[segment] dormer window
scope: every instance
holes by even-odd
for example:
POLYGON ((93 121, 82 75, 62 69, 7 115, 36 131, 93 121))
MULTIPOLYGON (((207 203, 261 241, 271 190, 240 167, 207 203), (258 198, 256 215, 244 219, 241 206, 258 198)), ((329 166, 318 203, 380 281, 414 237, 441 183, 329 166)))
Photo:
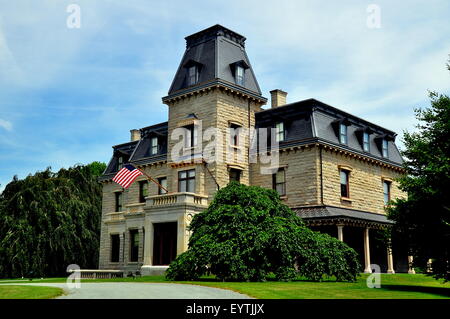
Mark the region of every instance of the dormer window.
POLYGON ((382 156, 386 158, 388 157, 388 141, 385 139, 383 139, 382 142, 382 156))
POLYGON ((363 132, 363 150, 366 152, 370 152, 370 140, 369 133, 367 132, 363 132))
POLYGON ((191 86, 197 84, 199 76, 198 67, 195 65, 188 67, 188 86, 191 86))
POLYGON ((347 125, 343 124, 345 123, 340 123, 339 130, 339 139, 341 144, 347 144, 348 140, 347 131, 347 125))
POLYGON ((235 78, 236 84, 243 86, 244 84, 244 68, 242 66, 238 65, 237 67, 236 65, 235 78))
POLYGON ((118 158, 118 168, 117 166, 118 170, 119 170, 123 168, 123 157, 121 156, 119 157, 118 158))
POLYGON ((156 137, 152 137, 151 140, 151 144, 150 151, 151 155, 154 155, 158 153, 158 138, 156 137))
POLYGON ((284 141, 285 139, 285 134, 284 123, 282 122, 277 122, 275 126, 275 140, 278 142, 284 141))

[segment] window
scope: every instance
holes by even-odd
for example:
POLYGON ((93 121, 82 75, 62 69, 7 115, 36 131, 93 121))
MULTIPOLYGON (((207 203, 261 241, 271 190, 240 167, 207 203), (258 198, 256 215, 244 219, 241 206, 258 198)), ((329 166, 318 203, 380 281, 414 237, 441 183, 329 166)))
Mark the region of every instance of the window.
POLYGON ((122 210, 122 192, 115 192, 115 212, 121 212, 122 210))
POLYGON ((181 171, 178 174, 178 191, 181 192, 195 192, 195 169, 191 169, 193 170, 181 171))
POLYGON ((349 174, 350 172, 346 170, 340 170, 340 177, 341 193, 341 197, 348 198, 350 197, 349 190, 349 174))
POLYGON ((197 66, 192 66, 188 68, 188 85, 190 86, 196 84, 198 81, 198 70, 197 66))
POLYGON ((156 137, 152 137, 151 140, 151 150, 150 148, 151 155, 154 155, 158 153, 158 138, 156 137))
POLYGON ((285 137, 284 124, 283 122, 276 123, 276 127, 275 125, 276 130, 276 134, 275 138, 277 142, 279 142, 284 141, 285 137))
POLYGON ((185 127, 186 131, 185 140, 185 147, 188 148, 195 147, 197 144, 198 137, 197 134, 197 127, 193 124, 185 127))
POLYGON ((388 141, 385 139, 383 139, 382 142, 382 156, 386 158, 388 157, 388 141))
POLYGON ((240 182, 241 170, 237 169, 231 168, 229 174, 230 182, 233 181, 235 181, 240 182))
POLYGON ((239 139, 240 129, 242 127, 236 124, 230 124, 230 144, 233 146, 239 146, 239 139))
POLYGON ((110 243, 111 247, 110 256, 110 261, 113 262, 119 262, 120 246, 120 238, 118 234, 115 234, 110 236, 110 243))
POLYGON ((363 135, 363 149, 365 152, 369 152, 370 150, 370 146, 369 141, 370 143, 369 134, 366 132, 364 132, 363 135))
POLYGON ((129 231, 130 239, 129 244, 130 250, 130 262, 137 262, 139 257, 139 233, 137 229, 134 229, 129 231))
MULTIPOLYGON (((162 186, 167 189, 167 178, 165 177, 161 177, 159 178, 158 179, 158 183, 162 186)), ((168 193, 163 189, 159 187, 158 188, 158 194, 161 195, 168 193)))
POLYGON ((347 126, 345 124, 341 123, 339 127, 339 139, 341 144, 347 144, 347 126))
POLYGON ((383 181, 383 189, 384 201, 384 205, 387 205, 389 202, 391 198, 391 193, 390 195, 391 187, 391 183, 388 181, 383 181))
POLYGON ((235 78, 236 84, 243 86, 244 84, 244 68, 241 66, 236 66, 235 74, 235 78))
POLYGON ((280 196, 285 196, 286 194, 286 187, 285 170, 284 168, 280 168, 274 175, 273 173, 273 189, 277 191, 280 196))
POLYGON ((139 181, 139 202, 141 203, 145 203, 145 197, 149 196, 148 195, 148 181, 139 181))
POLYGON ((122 169, 123 167, 123 157, 121 156, 119 157, 118 158, 118 170, 122 169))

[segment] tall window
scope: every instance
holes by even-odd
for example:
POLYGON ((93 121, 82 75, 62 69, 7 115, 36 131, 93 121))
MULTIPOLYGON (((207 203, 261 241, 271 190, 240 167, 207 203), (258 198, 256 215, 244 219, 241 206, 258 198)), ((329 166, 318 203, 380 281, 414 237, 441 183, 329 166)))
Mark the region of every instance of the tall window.
POLYGON ((343 144, 347 144, 347 127, 346 125, 341 123, 340 126, 339 133, 340 131, 339 137, 340 135, 340 143, 343 144))
POLYGON ((383 139, 382 142, 382 156, 386 158, 388 157, 388 141, 385 139, 383 139))
POLYGON ((115 212, 121 212, 122 210, 122 192, 115 192, 115 212))
POLYGON ((197 66, 192 66, 188 68, 188 85, 190 86, 196 84, 198 81, 198 70, 197 66))
MULTIPOLYGON (((166 189, 167 189, 167 178, 165 177, 162 177, 158 178, 158 183, 163 187, 166 189)), ((159 187, 158 188, 158 194, 160 195, 168 193, 163 189, 159 187)))
POLYGON ((145 201, 145 197, 149 196, 148 195, 148 181, 139 181, 139 201, 140 203, 144 203, 145 201))
POLYGON ((178 191, 181 192, 195 192, 195 169, 191 169, 193 170, 180 171, 178 174, 178 191))
POLYGON ((286 194, 286 185, 285 170, 284 168, 280 168, 272 177, 273 181, 273 189, 277 191, 280 196, 285 196, 286 194))
POLYGON ((185 127, 186 131, 185 142, 185 147, 188 148, 195 147, 197 144, 197 138, 198 140, 197 131, 197 127, 193 124, 185 127))
POLYGON ((243 86, 244 84, 244 68, 241 66, 237 66, 235 72, 235 76, 236 84, 243 86))
POLYGON ((389 202, 391 198, 391 183, 388 181, 383 181, 383 189, 384 201, 384 205, 387 205, 389 202))
POLYGON ((275 138, 277 142, 280 142, 285 140, 285 136, 284 123, 282 122, 278 122, 275 127, 276 131, 276 135, 275 138))
POLYGON ((230 182, 233 181, 235 181, 240 182, 241 172, 241 170, 237 169, 231 168, 229 174, 230 182))
POLYGON ((134 229, 129 231, 130 239, 129 243, 130 251, 130 262, 136 262, 138 261, 139 253, 139 233, 137 229, 134 229))
POLYGON ((111 251, 110 252, 110 261, 113 262, 119 262, 120 248, 120 238, 118 234, 115 234, 110 236, 111 251))
POLYGON ((121 156, 119 157, 118 158, 118 170, 122 169, 123 167, 123 157, 121 156))
POLYGON ((341 197, 349 198, 350 197, 349 190, 349 171, 345 170, 340 170, 340 179, 341 193, 341 197))
POLYGON ((365 152, 369 152, 370 150, 370 143, 369 134, 366 132, 364 132, 363 135, 363 149, 365 152))
POLYGON ((151 155, 154 155, 158 153, 158 138, 156 137, 152 137, 151 140, 151 155))
POLYGON ((239 135, 241 126, 240 126, 236 124, 230 124, 230 144, 233 146, 239 146, 239 135))

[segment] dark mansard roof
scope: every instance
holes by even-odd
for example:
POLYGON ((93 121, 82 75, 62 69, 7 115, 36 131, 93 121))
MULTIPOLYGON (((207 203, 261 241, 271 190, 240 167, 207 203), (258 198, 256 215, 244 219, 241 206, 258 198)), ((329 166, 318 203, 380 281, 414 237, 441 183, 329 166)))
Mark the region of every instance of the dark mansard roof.
POLYGON ((261 96, 261 92, 252 68, 245 50, 245 42, 246 38, 235 32, 220 25, 216 25, 186 37, 186 49, 171 86, 168 93, 168 97, 184 93, 190 90, 214 83, 218 83, 235 88, 254 95, 261 96), (199 66, 199 78, 197 84, 189 87, 187 82, 188 68, 193 65, 199 66), (236 65, 242 66, 245 70, 245 79, 243 85, 237 85, 234 76, 234 70, 236 65))
POLYGON ((315 141, 335 146, 389 163, 399 166, 404 162, 395 144, 396 133, 333 107, 315 99, 305 100, 266 110, 256 113, 256 126, 260 128, 267 127, 274 127, 276 122, 283 122, 285 126, 285 141, 280 143, 280 147, 285 147, 293 145, 309 143, 315 141), (348 141, 346 145, 340 143, 338 131, 340 123, 346 124, 347 128, 348 141), (362 144, 362 132, 368 132, 370 145, 369 152, 364 152, 362 144), (388 158, 383 158, 381 151, 381 139, 386 139, 388 143, 388 158))

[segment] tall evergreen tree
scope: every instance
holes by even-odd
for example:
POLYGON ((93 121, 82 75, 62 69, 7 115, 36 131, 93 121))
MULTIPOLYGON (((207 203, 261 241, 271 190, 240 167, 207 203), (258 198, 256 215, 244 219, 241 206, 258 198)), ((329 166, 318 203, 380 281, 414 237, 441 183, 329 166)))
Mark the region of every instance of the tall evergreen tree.
POLYGON ((97 162, 86 165, 79 165, 53 173, 50 168, 20 180, 16 176, 6 187, 0 197, 0 277, 43 276, 65 275, 66 267, 70 264, 77 264, 83 268, 97 268, 101 212, 101 186, 97 181, 97 177, 104 171, 106 164, 97 162))

